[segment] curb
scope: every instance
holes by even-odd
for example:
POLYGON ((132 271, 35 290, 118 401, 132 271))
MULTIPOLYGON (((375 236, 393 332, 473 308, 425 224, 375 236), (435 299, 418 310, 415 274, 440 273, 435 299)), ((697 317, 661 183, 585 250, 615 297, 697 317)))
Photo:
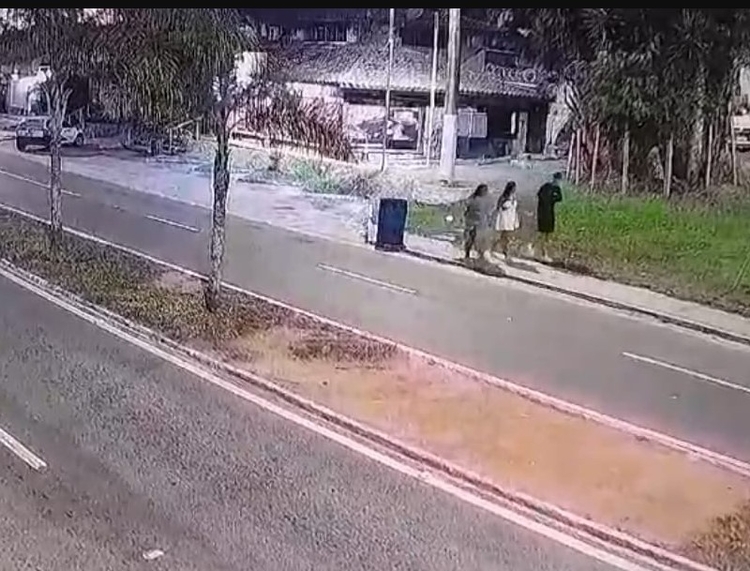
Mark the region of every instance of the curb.
POLYGON ((638 306, 629 304, 563 287, 520 276, 508 274, 504 272, 485 272, 478 268, 468 268, 463 264, 457 261, 406 248, 403 253, 411 257, 445 265, 467 269, 491 277, 500 277, 520 283, 576 298, 603 306, 652 318, 664 323, 705 334, 710 335, 729 341, 750 346, 750 337, 708 325, 638 306))
MULTIPOLYGON (((449 360, 394 340, 368 332, 273 298, 224 282, 223 286, 231 290, 294 312, 331 326, 374 341, 395 346, 406 353, 417 356, 469 377, 475 380, 509 392, 536 403, 570 415, 585 419, 627 434, 702 460, 713 465, 750 478, 750 463, 691 443, 660 432, 613 417, 585 407, 512 382, 449 360)), ((80 230, 65 227, 64 231, 69 234, 143 259, 167 269, 205 281, 206 277, 200 273, 163 260, 132 248, 111 242, 80 230)), ((0 208, 24 218, 43 224, 48 224, 45 219, 16 208, 0 203, 0 208)))
MULTIPOLYGON (((460 262, 435 255, 407 248, 400 254, 446 266, 451 266, 474 271, 482 275, 498 278, 503 278, 534 287, 575 298, 599 305, 651 318, 663 323, 744 345, 750 346, 750 336, 739 334, 723 329, 638 306, 629 304, 598 296, 515 275, 509 275, 500 269, 496 272, 484 272, 476 268, 468 268, 460 262)), ((246 221, 258 224, 264 224, 268 226, 317 238, 351 246, 363 246, 358 242, 341 241, 330 236, 280 226, 276 226, 265 221, 246 218, 246 221)), ((209 209, 207 205, 186 201, 178 201, 184 204, 203 209, 209 209)), ((0 207, 24 215, 29 214, 0 203, 0 207)), ((86 175, 74 173, 71 174, 92 180, 98 180, 86 175)), ((177 200, 168 196, 154 195, 167 200, 177 200)), ((261 184, 274 184, 269 181, 261 184)))
POLYGON ((77 309, 110 324, 143 341, 158 346, 210 369, 227 375, 273 395, 290 405, 356 436, 460 482, 510 505, 517 510, 530 512, 538 518, 550 520, 559 526, 584 534, 594 540, 648 559, 650 563, 687 571, 716 571, 710 567, 639 539, 621 531, 599 524, 531 496, 503 488, 492 482, 422 449, 404 443, 384 433, 291 392, 272 381, 249 371, 243 370, 174 341, 157 332, 121 316, 105 308, 92 303, 16 266, 4 259, 0 259, 0 270, 77 309))

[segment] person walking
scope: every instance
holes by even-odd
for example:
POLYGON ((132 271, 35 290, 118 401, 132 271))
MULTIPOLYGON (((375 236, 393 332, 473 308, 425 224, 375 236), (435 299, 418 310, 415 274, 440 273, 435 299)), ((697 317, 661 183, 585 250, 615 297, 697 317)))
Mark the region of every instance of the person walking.
POLYGON ((513 181, 509 181, 505 187, 497 202, 495 213, 495 228, 497 240, 496 245, 498 246, 506 261, 510 260, 509 250, 511 241, 514 234, 520 226, 520 222, 518 212, 518 203, 516 195, 517 184, 513 181))
POLYGON ((562 201, 562 193, 561 189, 562 173, 556 172, 553 176, 552 181, 548 182, 541 186, 537 194, 537 228, 539 236, 539 243, 541 250, 541 261, 548 263, 552 261, 549 255, 549 244, 551 237, 555 230, 555 208, 558 203, 562 201))
POLYGON ((486 249, 486 236, 490 226, 491 213, 488 203, 488 188, 486 184, 480 184, 476 188, 467 201, 464 213, 464 256, 465 261, 470 261, 472 250, 476 250, 479 255, 480 260, 484 260, 486 249))

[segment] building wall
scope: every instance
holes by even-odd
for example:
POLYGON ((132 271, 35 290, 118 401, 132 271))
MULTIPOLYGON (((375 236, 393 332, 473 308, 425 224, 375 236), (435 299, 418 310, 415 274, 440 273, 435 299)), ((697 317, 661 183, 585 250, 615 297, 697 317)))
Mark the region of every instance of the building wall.
MULTIPOLYGON (((528 135, 526 147, 522 152, 541 153, 544 146, 547 115, 547 105, 503 98, 492 98, 481 101, 464 100, 459 108, 459 136, 462 141, 461 156, 508 154, 515 135, 512 126, 511 116, 515 112, 528 112, 528 135)), ((382 146, 383 126, 385 115, 384 96, 383 92, 359 92, 341 89, 331 86, 308 83, 296 83, 289 85, 306 98, 321 99, 330 104, 340 105, 345 128, 353 144, 359 146, 382 146)), ((393 93, 392 104, 388 132, 388 148, 425 152, 427 145, 431 145, 433 157, 439 151, 442 129, 443 112, 442 101, 438 100, 434 113, 431 142, 427 141, 429 113, 429 97, 425 94, 407 94, 393 93)))
POLYGON ((740 70, 739 82, 739 86, 740 96, 743 104, 748 105, 750 102, 750 68, 745 67, 740 70))

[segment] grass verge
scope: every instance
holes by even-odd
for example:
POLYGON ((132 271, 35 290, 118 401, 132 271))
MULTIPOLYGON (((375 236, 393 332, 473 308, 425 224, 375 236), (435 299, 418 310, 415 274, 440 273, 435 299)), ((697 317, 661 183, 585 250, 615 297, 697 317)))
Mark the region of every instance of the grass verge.
POLYGON ((710 205, 684 203, 669 203, 657 198, 607 196, 570 191, 559 209, 559 229, 556 236, 557 256, 564 266, 585 271, 598 276, 653 289, 668 294, 750 316, 750 201, 735 200, 727 203, 710 205))
POLYGON ((431 238, 445 239, 457 244, 462 240, 463 230, 463 213, 465 205, 464 201, 459 201, 452 203, 444 203, 434 204, 411 201, 409 205, 406 232, 431 238))
MULTIPOLYGON (((558 225, 552 248, 557 266, 568 271, 626 283, 744 315, 750 315, 750 200, 738 200, 709 206, 685 203, 669 203, 657 198, 610 196, 580 192, 567 189, 558 210, 558 225)), ((460 242, 462 229, 462 202, 449 204, 411 204, 409 214, 408 231, 428 237, 441 237, 456 243, 460 242)), ((526 200, 522 205, 522 227, 518 237, 521 242, 530 242, 534 237, 533 201, 526 200)))
POLYGON ((228 292, 222 311, 212 316, 202 310, 201 284, 197 280, 165 269, 140 258, 68 235, 64 249, 56 255, 48 254, 43 226, 0 210, 0 256, 79 295, 185 343, 275 380, 289 389, 475 471, 505 487, 521 491, 654 542, 688 553, 697 559, 727 569, 742 569, 750 565, 750 544, 746 531, 750 525, 750 482, 741 477, 596 424, 543 407, 398 350, 395 346, 369 340, 258 299, 228 292))

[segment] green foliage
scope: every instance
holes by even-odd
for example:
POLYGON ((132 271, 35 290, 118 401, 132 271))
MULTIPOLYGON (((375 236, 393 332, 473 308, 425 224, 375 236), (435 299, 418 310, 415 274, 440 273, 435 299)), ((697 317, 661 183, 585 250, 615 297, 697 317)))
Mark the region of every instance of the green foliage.
POLYGON ((414 201, 409 204, 407 223, 407 232, 428 237, 438 237, 447 238, 456 243, 462 241, 463 229, 463 213, 465 206, 464 200, 446 204, 431 204, 414 201))
POLYGON ((572 269, 653 289, 750 315, 750 226, 746 223, 750 216, 750 200, 736 200, 709 205, 694 202, 670 203, 657 199, 611 196, 569 191, 559 209, 559 226, 556 236, 556 252, 564 264, 572 269))
MULTIPOLYGON (((668 294, 716 306, 750 316, 750 218, 750 200, 741 196, 717 200, 708 205, 702 198, 672 202, 650 197, 627 197, 565 189, 565 198, 558 208, 558 224, 552 248, 563 269, 648 288, 668 294)), ((410 203, 407 230, 412 233, 432 237, 450 238, 455 244, 461 241, 463 227, 462 212, 463 202, 459 201, 451 204, 410 203), (454 218, 449 222, 445 217, 450 215, 454 218)), ((523 242, 534 239, 534 219, 523 216, 523 222, 517 238, 523 242)), ((533 206, 522 198, 521 211, 533 206)))
POLYGON ((602 126, 604 135, 615 148, 626 127, 631 130, 636 148, 645 153, 655 145, 662 146, 670 134, 677 140, 675 173, 695 185, 706 156, 705 149, 708 123, 715 128, 715 156, 724 146, 716 142, 728 140, 728 115, 740 66, 747 62, 750 48, 750 9, 595 9, 515 9, 515 26, 526 30, 525 56, 554 70, 573 87, 573 106, 577 127, 586 127, 596 123, 602 126))
POLYGON ((111 51, 102 63, 96 83, 98 99, 111 116, 159 125, 171 124, 202 116, 215 133, 227 131, 240 124, 258 133, 267 134, 272 138, 289 138, 333 158, 348 159, 352 152, 339 117, 317 101, 304 101, 285 87, 278 72, 280 66, 271 53, 260 54, 260 47, 251 30, 244 25, 236 9, 107 9, 107 35, 118 49, 111 51), (244 53, 255 54, 261 63, 252 78, 236 76, 238 56, 244 53))
POLYGON ((309 192, 325 194, 343 194, 346 192, 338 178, 330 172, 330 168, 316 161, 303 160, 293 161, 290 170, 290 175, 293 181, 297 183, 309 192))

